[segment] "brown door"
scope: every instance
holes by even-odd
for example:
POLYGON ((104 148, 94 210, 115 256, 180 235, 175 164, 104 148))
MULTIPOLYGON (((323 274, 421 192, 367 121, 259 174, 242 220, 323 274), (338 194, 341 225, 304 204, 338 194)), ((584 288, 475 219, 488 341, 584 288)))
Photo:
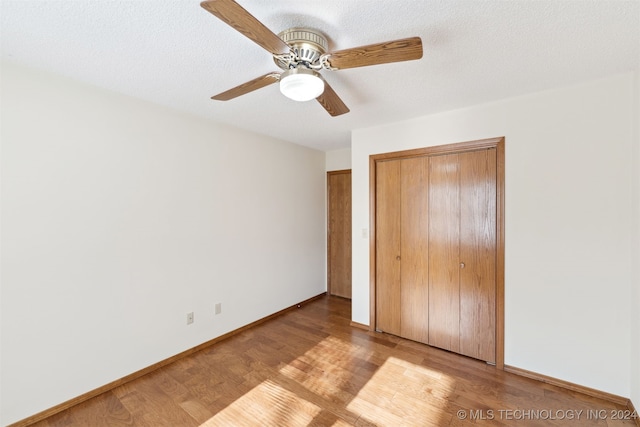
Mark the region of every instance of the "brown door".
POLYGON ((376 330, 396 335, 401 335, 400 314, 401 310, 400 269, 401 250, 400 243, 400 167, 401 161, 384 161, 376 164, 376 249, 376 282, 377 286, 376 297, 376 330))
POLYGON ((430 238, 429 265, 429 289, 430 293, 429 308, 429 344, 434 346, 459 353, 459 305, 460 299, 458 251, 460 219, 459 176, 460 172, 457 153, 450 155, 434 156, 430 158, 430 169, 429 228, 430 238))
POLYGON ((375 325, 376 329, 490 362, 496 361, 496 305, 497 203, 496 148, 375 161, 375 325))
POLYGON ((401 216, 400 234, 401 238, 401 308, 400 312, 401 336, 424 343, 428 342, 428 325, 429 319, 428 304, 429 298, 428 275, 428 251, 429 247, 428 208, 429 185, 428 180, 428 157, 419 157, 402 160, 401 166, 400 206, 401 216))
POLYGON ((376 246, 377 244, 376 277, 377 288, 376 297, 376 329, 382 331, 426 343, 428 339, 428 253, 428 157, 418 157, 410 159, 385 161, 377 164, 376 246))
POLYGON ((327 172, 328 216, 327 223, 328 231, 328 290, 329 294, 346 298, 351 298, 351 259, 351 237, 352 233, 351 224, 351 170, 327 172))
POLYGON ((495 363, 496 290, 496 149, 460 153, 460 243, 459 247, 460 259, 460 353, 472 357, 495 363))
POLYGON ((496 149, 490 149, 431 157, 430 166, 429 230, 430 236, 429 267, 429 344, 489 362, 495 362, 496 269, 496 149))

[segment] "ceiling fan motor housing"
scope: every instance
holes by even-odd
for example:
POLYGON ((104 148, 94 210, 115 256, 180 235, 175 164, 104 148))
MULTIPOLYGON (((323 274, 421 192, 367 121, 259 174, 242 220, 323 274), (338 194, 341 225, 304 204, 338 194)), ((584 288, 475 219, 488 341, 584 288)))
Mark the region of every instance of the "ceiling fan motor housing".
POLYGON ((293 55, 279 56, 274 56, 274 61, 280 68, 285 70, 296 67, 301 63, 307 66, 316 63, 322 55, 326 53, 328 49, 328 43, 326 37, 318 31, 305 28, 292 28, 277 34, 281 39, 291 47, 293 55))

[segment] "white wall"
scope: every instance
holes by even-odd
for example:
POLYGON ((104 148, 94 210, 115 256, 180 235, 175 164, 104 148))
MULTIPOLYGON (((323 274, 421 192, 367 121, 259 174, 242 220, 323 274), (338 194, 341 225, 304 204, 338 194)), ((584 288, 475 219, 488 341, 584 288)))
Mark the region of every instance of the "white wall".
POLYGON ((635 196, 634 201, 634 212, 633 216, 636 220, 635 225, 635 229, 632 234, 635 238, 633 249, 634 251, 634 281, 635 285, 632 289, 631 301, 633 305, 631 310, 632 316, 632 354, 631 359, 632 363, 631 374, 631 398, 637 410, 640 410, 640 69, 635 75, 635 106, 634 104, 635 123, 634 130, 635 150, 633 158, 635 160, 634 167, 635 184, 634 189, 635 196))
POLYGON ((2 64, 2 288, 2 400, 0 425, 15 422, 291 305, 325 291, 325 153, 211 123, 127 97, 15 65, 2 64), (195 311, 195 323, 187 327, 185 313, 195 311), (222 314, 214 317, 214 303, 222 302, 222 314))
POLYGON ((328 151, 325 153, 326 157, 326 170, 331 171, 351 169, 351 148, 328 151))
POLYGON ((633 74, 625 74, 566 88, 537 93, 493 103, 392 124, 354 131, 352 141, 353 217, 353 321, 369 324, 369 247, 360 230, 369 226, 369 184, 368 161, 371 154, 502 136, 506 137, 506 179, 505 363, 514 366, 626 397, 631 395, 631 311, 638 308, 628 299, 632 291, 632 230, 637 219, 632 215, 632 182, 633 108, 633 74))

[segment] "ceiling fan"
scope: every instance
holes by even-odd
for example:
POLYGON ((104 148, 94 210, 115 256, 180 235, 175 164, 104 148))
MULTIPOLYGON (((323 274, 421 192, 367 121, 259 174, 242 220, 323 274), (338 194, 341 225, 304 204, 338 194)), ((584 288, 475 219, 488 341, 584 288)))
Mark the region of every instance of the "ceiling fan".
POLYGON ((336 70, 419 59, 423 54, 421 38, 414 37, 374 44, 332 52, 328 52, 327 38, 318 31, 306 28, 291 28, 276 35, 241 6, 233 0, 208 0, 201 3, 202 7, 221 20, 253 41, 272 54, 275 64, 284 71, 270 72, 212 97, 215 100, 226 101, 248 93, 279 81, 281 92, 292 100, 300 101, 317 100, 331 116, 337 116, 349 112, 348 108, 318 71, 323 70, 336 70))

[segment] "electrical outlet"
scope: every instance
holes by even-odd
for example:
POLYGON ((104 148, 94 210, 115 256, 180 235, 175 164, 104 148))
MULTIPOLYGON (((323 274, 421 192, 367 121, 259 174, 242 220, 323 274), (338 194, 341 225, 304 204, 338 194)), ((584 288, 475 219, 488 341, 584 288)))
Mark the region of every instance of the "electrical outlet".
POLYGON ((215 306, 215 315, 220 315, 222 310, 221 303, 216 303, 215 306))
POLYGON ((188 313, 187 314, 187 325, 192 324, 194 321, 194 313, 192 312, 188 313))

